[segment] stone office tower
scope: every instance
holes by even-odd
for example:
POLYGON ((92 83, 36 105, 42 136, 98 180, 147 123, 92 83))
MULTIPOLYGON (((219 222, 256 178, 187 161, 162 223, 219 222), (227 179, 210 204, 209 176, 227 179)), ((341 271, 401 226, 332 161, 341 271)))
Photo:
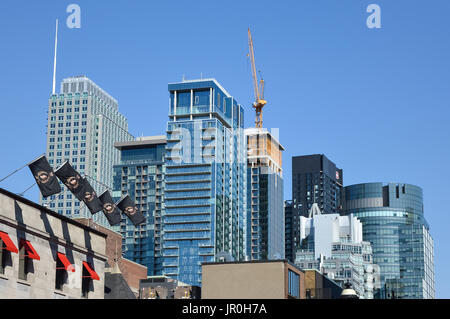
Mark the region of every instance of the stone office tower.
MULTIPOLYGON (((127 119, 118 110, 118 103, 115 99, 86 76, 68 77, 62 81, 59 94, 52 94, 49 99, 47 133, 47 143, 46 154, 51 166, 56 169, 67 159, 71 164, 82 176, 86 175, 94 190, 100 194, 108 187, 112 190, 113 182, 113 165, 119 162, 119 150, 114 148, 114 142, 129 141, 134 139, 128 131, 127 119)), ((61 193, 45 199, 40 200, 42 204, 59 213, 71 218, 93 218, 94 222, 106 227, 110 225, 101 211, 92 216, 88 209, 74 197, 63 184, 61 193)))

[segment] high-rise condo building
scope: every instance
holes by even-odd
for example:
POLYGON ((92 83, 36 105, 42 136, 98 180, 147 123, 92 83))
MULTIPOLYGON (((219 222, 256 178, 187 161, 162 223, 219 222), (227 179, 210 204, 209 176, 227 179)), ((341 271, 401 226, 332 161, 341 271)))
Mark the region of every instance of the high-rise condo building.
POLYGON ((435 298, 433 241, 430 235, 430 228, 424 216, 422 191, 420 187, 408 184, 391 183, 387 184, 379 183, 365 183, 345 187, 345 214, 352 214, 360 220, 363 226, 363 239, 372 243, 374 263, 380 266, 381 289, 378 298, 427 299, 435 298))
POLYGON ((163 218, 163 274, 192 285, 201 286, 201 262, 214 262, 220 256, 227 256, 227 260, 244 260, 246 256, 246 172, 247 168, 244 128, 244 110, 231 95, 214 79, 201 79, 168 84, 168 89, 170 94, 169 117, 167 128, 165 203, 165 214, 163 218))
MULTIPOLYGON (((107 187, 112 189, 113 179, 113 165, 119 161, 119 151, 113 147, 114 142, 132 140, 132 136, 128 132, 128 126, 126 118, 118 111, 118 102, 91 80, 84 76, 68 77, 61 82, 60 94, 52 94, 49 100, 48 113, 46 154, 51 166, 55 169, 67 160, 82 176, 86 175, 88 180, 96 191, 100 194, 107 187)), ((59 213, 69 217, 80 217, 91 218, 91 212, 75 198, 65 186, 60 194, 40 200, 42 204, 59 213)), ((106 227, 110 225, 101 211, 93 215, 94 222, 106 227)))
POLYGON ((247 144, 247 221, 249 221, 247 234, 248 238, 247 251, 250 260, 261 260, 280 259, 284 258, 285 251, 285 229, 283 191, 282 158, 283 147, 272 133, 265 129, 261 128, 247 128, 245 132, 247 144))
POLYGON ((297 156, 292 158, 292 199, 296 201, 298 212, 300 216, 308 216, 308 213, 313 203, 317 203, 323 214, 339 214, 342 210, 342 197, 343 175, 342 169, 337 168, 335 164, 322 154, 313 154, 315 155, 297 156))
POLYGON ((115 147, 120 151, 120 163, 114 166, 114 190, 112 194, 114 200, 119 200, 122 196, 129 195, 146 218, 146 222, 136 226, 123 214, 121 224, 113 228, 122 234, 122 245, 121 250, 125 258, 146 266, 149 276, 162 275, 161 243, 162 217, 164 210, 163 202, 164 196, 164 177, 165 171, 164 160, 166 141, 166 135, 162 136, 141 137, 133 141, 115 143, 115 147))

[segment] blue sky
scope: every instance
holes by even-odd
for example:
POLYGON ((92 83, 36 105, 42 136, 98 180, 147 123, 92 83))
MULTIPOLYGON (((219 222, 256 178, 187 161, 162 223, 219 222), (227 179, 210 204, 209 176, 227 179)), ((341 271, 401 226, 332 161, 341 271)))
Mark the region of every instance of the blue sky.
MULTIPOLYGON (((344 170, 344 185, 377 181, 410 183, 423 187, 425 212, 435 243, 436 286, 438 298, 450 298, 450 257, 448 253, 450 216, 446 200, 450 194, 450 124, 450 97, 449 20, 450 4, 449 0, 419 1, 344 0, 260 1, 95 1, 77 0, 39 1, 1 0, 0 5, 0 105, 2 118, 0 146, 0 176, 4 176, 45 152, 47 98, 51 94, 55 18, 60 20, 57 84, 65 77, 85 74, 119 101, 119 110, 128 118, 130 131, 135 136, 164 134, 168 109, 167 83, 187 78, 214 77, 246 108, 246 126, 253 126, 254 115, 251 106, 253 95, 250 66, 246 55, 248 51, 247 28, 252 30, 257 68, 261 70, 266 83, 265 97, 268 103, 264 110, 264 127, 280 129, 280 140, 284 146, 285 198, 291 198, 291 156, 322 152, 344 170), (76 2, 81 8, 81 29, 68 29, 65 24, 67 17, 66 6, 76 2), (381 7, 381 29, 370 29, 366 27, 367 5, 375 3, 381 7)), ((34 183, 28 168, 0 183, 0 187, 16 192, 21 192, 34 183)), ((35 186, 25 196, 36 201, 39 193, 35 186)))

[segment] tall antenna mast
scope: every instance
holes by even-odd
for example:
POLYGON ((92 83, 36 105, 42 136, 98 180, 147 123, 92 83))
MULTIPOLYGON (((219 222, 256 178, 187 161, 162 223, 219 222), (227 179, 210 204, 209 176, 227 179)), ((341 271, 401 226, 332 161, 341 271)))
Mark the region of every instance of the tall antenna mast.
POLYGON ((56 28, 55 39, 54 56, 53 76, 53 80, 52 93, 54 96, 55 92, 55 88, 56 74, 56 70, 57 52, 57 47, 58 29, 58 19, 56 19, 56 28))

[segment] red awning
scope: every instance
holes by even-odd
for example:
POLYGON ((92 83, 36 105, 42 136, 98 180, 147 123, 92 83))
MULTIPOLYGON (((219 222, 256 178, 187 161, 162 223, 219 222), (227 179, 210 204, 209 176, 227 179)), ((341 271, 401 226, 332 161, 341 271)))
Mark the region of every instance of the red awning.
POLYGON ((0 237, 5 245, 6 246, 5 248, 1 247, 1 249, 5 249, 9 251, 14 253, 18 253, 18 250, 7 233, 0 231, 0 237))
POLYGON ((40 259, 40 257, 30 242, 24 239, 21 239, 20 244, 20 245, 25 247, 27 253, 26 256, 27 257, 31 259, 41 260, 40 259))
POLYGON ((57 257, 58 255, 59 260, 63 263, 64 267, 65 270, 67 271, 72 270, 70 271, 75 272, 75 268, 69 261, 66 256, 66 255, 63 254, 58 252, 57 257))
POLYGON ((93 279, 94 280, 100 280, 100 278, 96 272, 92 269, 89 263, 85 262, 83 262, 83 265, 88 272, 89 272, 90 276, 87 276, 93 279))

